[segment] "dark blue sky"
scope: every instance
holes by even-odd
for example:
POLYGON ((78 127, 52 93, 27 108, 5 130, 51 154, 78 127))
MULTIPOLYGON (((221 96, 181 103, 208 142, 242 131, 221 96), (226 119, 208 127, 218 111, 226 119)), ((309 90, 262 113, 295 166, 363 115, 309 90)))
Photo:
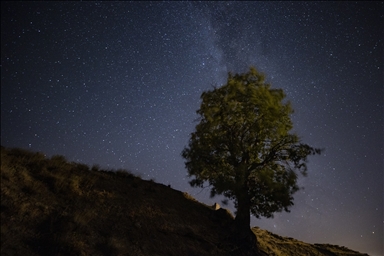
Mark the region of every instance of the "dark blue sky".
POLYGON ((383 101, 383 2, 377 2, 172 2, 1 2, 1 145, 8 147, 19 147, 43 152, 50 156, 56 154, 65 155, 69 160, 114 169, 123 168, 186 192, 207 204, 219 203, 220 198, 209 199, 209 190, 195 190, 188 185, 187 172, 180 154, 195 127, 201 92, 226 82, 227 72, 246 72, 251 64, 266 74, 273 87, 283 89, 294 106, 294 129, 301 137, 303 142, 315 147, 325 148, 324 154, 310 158, 308 177, 300 179, 300 185, 306 188, 297 193, 291 213, 276 214, 274 219, 252 219, 252 224, 279 234, 314 243, 328 243, 337 244, 374 255, 383 255, 383 101))

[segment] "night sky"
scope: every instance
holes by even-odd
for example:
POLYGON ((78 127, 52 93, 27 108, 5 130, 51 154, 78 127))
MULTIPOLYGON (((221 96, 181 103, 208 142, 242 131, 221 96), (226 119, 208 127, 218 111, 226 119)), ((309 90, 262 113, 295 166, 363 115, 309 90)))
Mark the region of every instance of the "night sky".
POLYGON ((265 73, 273 88, 283 88, 295 111, 292 117, 294 129, 306 144, 326 149, 322 155, 309 158, 308 177, 298 180, 303 189, 296 193, 291 213, 279 213, 272 219, 252 219, 252 224, 284 236, 289 236, 306 242, 336 244, 373 255, 383 255, 383 96, 383 2, 222 2, 218 3, 184 2, 1 2, 1 146, 18 147, 43 152, 50 156, 57 154, 64 155, 69 160, 111 169, 125 169, 191 194, 200 201, 209 204, 220 202, 222 198, 209 199, 209 189, 194 189, 189 186, 184 161, 180 155, 195 127, 201 92, 226 83, 227 72, 245 73, 251 65, 265 73))

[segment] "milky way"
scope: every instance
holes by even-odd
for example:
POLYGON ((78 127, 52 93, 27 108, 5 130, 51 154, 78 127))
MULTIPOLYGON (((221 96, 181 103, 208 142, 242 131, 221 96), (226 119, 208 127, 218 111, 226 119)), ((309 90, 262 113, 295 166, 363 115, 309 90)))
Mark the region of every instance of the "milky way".
POLYGON ((298 181, 305 188, 295 194, 295 204, 289 213, 277 213, 273 219, 252 219, 252 224, 284 236, 288 236, 308 242, 337 244, 374 255, 383 255, 383 96, 383 2, 321 2, 130 2, 1 2, 1 145, 8 147, 19 147, 43 152, 49 156, 57 154, 64 155, 69 160, 111 169, 127 169, 142 176, 190 193, 200 201, 209 204, 220 202, 222 198, 209 198, 209 189, 192 189, 188 183, 187 172, 180 154, 195 127, 201 92, 226 83, 227 72, 246 72, 251 64, 264 73, 274 88, 283 88, 296 111, 293 115, 294 129, 306 144, 326 149, 322 155, 310 158, 308 176, 298 181))

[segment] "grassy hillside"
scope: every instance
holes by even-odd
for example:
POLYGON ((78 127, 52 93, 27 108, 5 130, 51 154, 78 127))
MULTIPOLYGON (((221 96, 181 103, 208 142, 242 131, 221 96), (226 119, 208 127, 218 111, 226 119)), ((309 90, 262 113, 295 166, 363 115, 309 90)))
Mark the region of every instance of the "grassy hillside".
MULTIPOLYGON (((233 221, 233 216, 224 209, 217 210, 198 202, 188 194, 154 182, 143 180, 124 170, 110 171, 101 170, 97 166, 91 167, 77 163, 70 163, 62 156, 54 156, 48 159, 44 154, 31 152, 20 149, 8 149, 1 147, 1 255, 247 255, 247 251, 230 239, 229 228, 233 221)), ((284 238, 263 230, 253 228, 253 232, 257 235, 259 247, 262 255, 363 255, 343 247, 328 245, 311 245, 289 238, 284 238)))
POLYGON ((271 233, 271 232, 254 227, 252 230, 256 235, 258 239, 258 243, 261 250, 270 256, 281 256, 292 255, 305 256, 309 255, 314 256, 321 256, 325 255, 330 256, 357 256, 368 255, 351 250, 343 246, 334 245, 326 244, 310 244, 288 237, 284 237, 271 233))

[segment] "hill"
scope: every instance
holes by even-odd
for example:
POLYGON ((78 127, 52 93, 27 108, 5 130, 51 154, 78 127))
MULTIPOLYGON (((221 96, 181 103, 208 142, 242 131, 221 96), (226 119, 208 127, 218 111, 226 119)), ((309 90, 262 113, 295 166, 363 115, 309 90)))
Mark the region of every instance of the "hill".
MULTIPOLYGON (((1 146, 1 255, 215 255, 250 255, 248 251, 237 242, 230 239, 229 228, 234 219, 230 212, 224 209, 215 210, 211 207, 198 202, 190 195, 150 180, 144 180, 124 170, 109 171, 101 169, 97 166, 90 167, 79 163, 70 163, 62 156, 57 155, 48 158, 43 154, 20 149, 8 149, 1 146)), ((257 236, 260 255, 365 255, 340 246, 313 244, 307 244, 291 238, 285 238, 254 227, 252 230, 257 236)))

